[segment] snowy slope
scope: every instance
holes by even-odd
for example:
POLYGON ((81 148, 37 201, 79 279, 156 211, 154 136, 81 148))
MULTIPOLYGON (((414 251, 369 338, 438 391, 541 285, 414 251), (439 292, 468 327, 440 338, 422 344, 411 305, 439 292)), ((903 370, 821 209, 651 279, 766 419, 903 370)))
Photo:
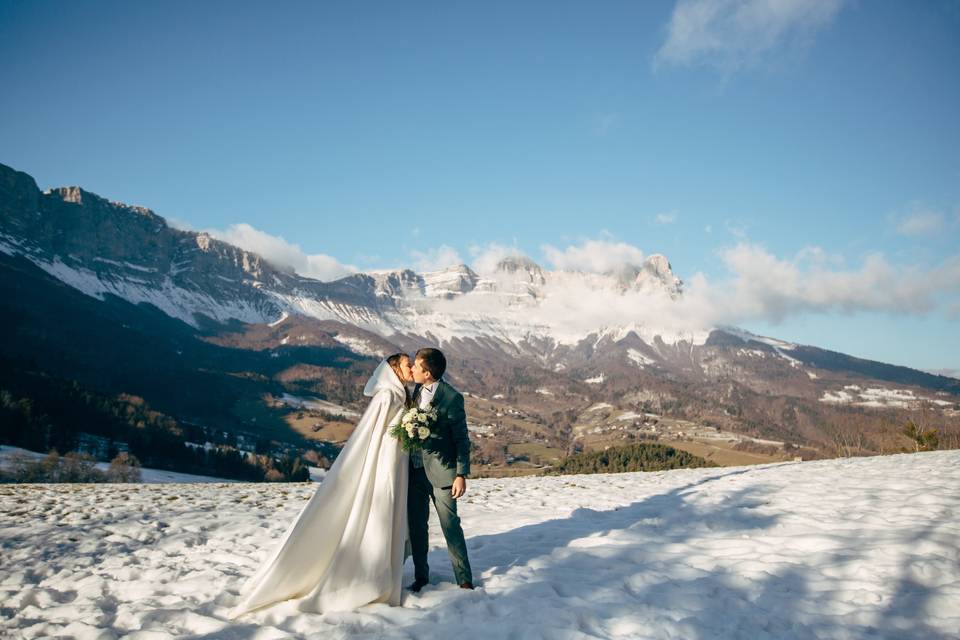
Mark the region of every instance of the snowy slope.
POLYGON ((210 637, 231 638, 783 638, 957 638, 960 627, 960 451, 732 468, 585 476, 471 480, 461 508, 471 558, 480 587, 472 593, 457 589, 435 520, 431 523, 433 583, 419 595, 407 594, 401 607, 373 605, 351 613, 321 615, 300 613, 288 602, 230 623, 225 617, 244 582, 284 533, 315 489, 313 484, 67 485, 1 485, 0 633, 18 637, 139 638, 210 637))

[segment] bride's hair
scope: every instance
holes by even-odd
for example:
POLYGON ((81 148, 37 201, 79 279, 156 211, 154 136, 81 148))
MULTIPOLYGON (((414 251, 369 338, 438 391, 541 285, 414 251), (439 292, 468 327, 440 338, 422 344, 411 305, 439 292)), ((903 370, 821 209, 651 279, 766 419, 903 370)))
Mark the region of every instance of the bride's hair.
POLYGON ((403 357, 409 358, 408 354, 404 353, 397 353, 392 355, 391 355, 386 358, 387 363, 400 375, 400 363, 403 357))
POLYGON ((405 401, 405 405, 409 405, 411 401, 410 393, 406 386, 400 367, 401 362, 403 358, 410 359, 408 354, 404 353, 397 353, 387 357, 386 360, 388 364, 393 370, 404 387, 405 401))

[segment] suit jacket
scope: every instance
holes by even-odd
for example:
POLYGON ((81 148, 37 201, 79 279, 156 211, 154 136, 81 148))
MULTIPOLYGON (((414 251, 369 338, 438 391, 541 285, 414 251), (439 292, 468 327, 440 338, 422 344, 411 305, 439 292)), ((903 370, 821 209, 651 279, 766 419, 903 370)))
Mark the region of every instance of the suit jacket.
MULTIPOLYGON (((438 383, 431 404, 437 410, 438 418, 431 426, 432 433, 422 449, 422 458, 424 470, 430 483, 435 487, 446 487, 452 485, 456 475, 470 475, 470 448, 463 395, 442 378, 438 383)), ((419 396, 420 384, 414 390, 414 398, 419 396)))

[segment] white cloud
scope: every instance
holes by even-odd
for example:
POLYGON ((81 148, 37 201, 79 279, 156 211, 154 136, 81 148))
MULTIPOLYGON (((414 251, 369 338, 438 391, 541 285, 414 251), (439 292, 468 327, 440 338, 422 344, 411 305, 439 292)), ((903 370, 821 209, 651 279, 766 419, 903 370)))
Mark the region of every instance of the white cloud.
POLYGON ((279 267, 291 270, 303 276, 325 281, 334 280, 358 271, 355 267, 343 264, 333 257, 323 254, 307 255, 298 245, 290 243, 280 236, 274 236, 259 230, 246 223, 233 224, 225 230, 210 229, 205 231, 213 237, 261 256, 269 262, 279 267))
POLYGON ((474 271, 480 274, 488 274, 493 272, 496 268, 497 264, 506 258, 525 255, 515 246, 512 247, 497 243, 490 243, 486 245, 473 245, 469 248, 469 252, 472 258, 471 265, 474 271))
MULTIPOLYGON (((562 249, 543 247, 555 269, 546 273, 546 283, 538 286, 536 299, 522 295, 520 301, 511 301, 506 306, 492 305, 488 295, 470 296, 437 302, 437 309, 445 313, 487 316, 491 313, 508 326, 529 325, 548 327, 555 336, 575 340, 601 328, 642 324, 647 326, 665 328, 674 333, 699 329, 699 319, 685 314, 689 308, 679 306, 664 289, 625 290, 621 282, 600 273, 628 262, 642 262, 643 252, 625 243, 595 240, 562 249)), ((517 283, 508 279, 498 282, 509 299, 512 291, 526 292, 526 282, 517 283)), ((491 258, 502 258, 508 255, 523 255, 516 251, 504 252, 504 246, 483 253, 489 264, 496 264, 491 258)))
POLYGON ((183 231, 195 231, 195 229, 187 222, 183 220, 176 218, 169 217, 165 217, 166 222, 169 227, 175 229, 183 231))
POLYGON ((677 216, 676 212, 664 212, 656 215, 655 220, 658 224, 665 225, 672 224, 677 221, 677 216))
POLYGON ((436 271, 454 265, 462 264, 463 262, 458 252, 448 245, 442 245, 438 247, 429 249, 425 252, 415 250, 411 252, 414 259, 414 265, 416 270, 422 272, 436 271))
POLYGON ((574 278, 554 279, 548 282, 543 303, 534 311, 525 311, 525 316, 536 319, 540 323, 560 328, 560 333, 584 335, 592 331, 609 327, 638 325, 658 328, 673 333, 684 333, 701 330, 706 327, 701 314, 682 298, 673 300, 666 291, 655 289, 643 291, 627 290, 612 287, 586 274, 574 278))
POLYGON ((896 228, 898 233, 909 236, 932 235, 942 231, 946 228, 946 218, 942 213, 924 209, 920 209, 904 216, 898 220, 896 228))
POLYGON ((654 67, 666 64, 686 66, 697 65, 713 66, 727 73, 754 65, 772 52, 793 45, 809 44, 816 33, 830 24, 847 0, 677 0, 667 30, 667 39, 654 57, 654 67))
POLYGON ((644 260, 644 254, 640 249, 627 243, 610 240, 587 240, 578 245, 559 249, 551 245, 542 245, 542 250, 548 263, 555 269, 570 271, 582 271, 594 273, 603 273, 612 271, 626 264, 641 265, 644 260))
POLYGON ((745 240, 749 229, 748 225, 737 223, 730 220, 724 220, 724 226, 728 233, 741 240, 745 240))
MULTIPOLYGON (((542 297, 535 305, 512 306, 499 313, 522 315, 523 322, 551 327, 558 335, 581 336, 605 327, 642 326, 683 335, 725 325, 736 325, 759 320, 775 323, 803 314, 874 313, 922 315, 943 307, 947 310, 960 308, 960 254, 932 267, 893 265, 881 254, 868 255, 857 268, 844 268, 845 259, 815 246, 807 247, 790 257, 777 257, 758 244, 743 242, 718 252, 727 272, 712 280, 700 272, 686 278, 682 296, 672 298, 668 291, 655 288, 625 290, 603 274, 627 263, 642 264, 645 252, 611 237, 558 248, 546 244, 542 249, 553 271, 548 274, 542 297)), ((489 269, 507 255, 523 255, 515 248, 493 245, 482 248, 474 247, 470 252, 489 269)), ((451 311, 485 314, 491 311, 487 297, 466 297, 449 302, 451 311)))
POLYGON ((940 296, 960 293, 960 256, 954 256, 934 268, 926 269, 916 266, 894 267, 880 253, 867 256, 860 268, 853 270, 827 269, 825 264, 838 261, 816 250, 805 249, 792 259, 778 258, 756 244, 742 243, 721 252, 721 257, 731 276, 715 286, 706 285, 708 290, 692 293, 707 297, 719 321, 732 323, 758 319, 779 322, 789 316, 802 313, 859 312, 885 312, 899 314, 920 314, 929 312, 938 306, 940 296))
POLYGON ((845 262, 843 256, 836 254, 829 254, 823 248, 813 245, 809 245, 798 251, 794 261, 798 264, 808 263, 821 266, 826 264, 841 265, 845 262))

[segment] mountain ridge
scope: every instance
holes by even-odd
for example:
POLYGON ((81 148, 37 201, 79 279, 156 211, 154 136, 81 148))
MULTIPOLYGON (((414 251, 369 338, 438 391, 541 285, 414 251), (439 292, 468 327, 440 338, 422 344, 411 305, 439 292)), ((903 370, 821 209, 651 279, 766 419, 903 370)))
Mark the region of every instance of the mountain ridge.
MULTIPOLYGON (((9 255, 21 254, 57 278, 97 299, 110 293, 134 303, 147 302, 199 329, 206 321, 268 323, 291 313, 358 326, 387 338, 421 333, 442 343, 454 340, 485 338, 503 342, 503 348, 534 353, 543 361, 567 367, 555 357, 558 350, 573 349, 586 339, 602 340, 605 335, 624 336, 632 332, 648 347, 645 358, 656 359, 658 339, 666 346, 684 342, 692 346, 716 345, 722 334, 773 347, 771 353, 787 358, 784 347, 804 356, 805 361, 826 367, 838 360, 835 353, 749 334, 734 327, 720 326, 697 332, 685 332, 633 324, 596 327, 563 337, 529 316, 524 323, 516 320, 548 295, 543 291, 548 281, 585 280, 590 286, 639 291, 674 298, 682 296, 683 282, 674 275, 668 259, 660 253, 646 256, 642 265, 627 264, 603 274, 564 270, 548 271, 526 256, 507 255, 490 272, 480 274, 464 263, 421 273, 405 268, 356 273, 326 283, 275 265, 258 254, 212 237, 209 233, 175 229, 150 208, 113 201, 74 185, 40 191, 33 176, 0 163, 0 250, 9 255), (403 315, 410 310, 418 316, 414 324, 403 315)), ((886 365, 899 370, 899 379, 924 379, 939 389, 949 388, 948 377, 896 365, 886 365), (904 369, 915 373, 904 377, 904 369)), ((862 373, 878 370, 869 360, 845 356, 848 367, 856 365, 862 373)))
MULTIPOLYGON (((683 282, 674 275, 667 256, 652 254, 641 266, 629 265, 604 274, 544 269, 527 257, 509 256, 481 274, 464 264, 421 273, 406 268, 354 274, 326 283, 279 268, 259 255, 198 232, 174 229, 149 209, 116 203, 77 188, 40 192, 31 176, 0 166, 0 265, 10 281, 37 268, 53 281, 31 276, 39 296, 68 311, 78 298, 64 295, 63 285, 100 303, 110 301, 135 323, 152 322, 150 314, 132 313, 144 303, 183 326, 156 329, 163 335, 180 335, 238 351, 227 359, 247 368, 224 375, 263 380, 256 393, 278 396, 308 392, 334 402, 357 402, 347 378, 330 372, 342 348, 360 372, 389 353, 438 344, 449 355, 451 379, 464 391, 485 399, 477 424, 504 442, 540 441, 556 449, 584 442, 588 447, 611 446, 620 437, 646 437, 650 414, 768 441, 820 447, 849 447, 846 430, 858 430, 862 447, 876 451, 892 446, 895 423, 928 410, 951 425, 960 417, 960 380, 760 336, 726 325, 699 330, 653 327, 641 321, 614 322, 599 308, 595 324, 565 325, 550 317, 562 314, 564 291, 602 291, 630 302, 654 299, 665 303, 683 295, 683 282), (326 351, 315 363, 296 363, 296 345, 326 351), (605 404, 622 408, 625 422, 590 411, 591 406, 605 404), (496 403, 509 401, 511 414, 496 403), (879 423, 870 411, 884 413, 879 423)), ((41 319, 13 296, 8 305, 8 352, 21 353, 25 318, 41 319)), ((77 356, 64 377, 87 376, 98 366, 77 356)), ((166 382, 138 369, 140 392, 166 382)), ((42 320, 47 341, 57 332, 55 318, 42 320)), ((156 395, 172 413, 177 406, 160 389, 156 395)), ((175 346, 154 357, 175 358, 175 346)), ((675 426, 676 434, 687 434, 692 427, 675 426)), ((229 425, 228 414, 214 420, 229 425)))

